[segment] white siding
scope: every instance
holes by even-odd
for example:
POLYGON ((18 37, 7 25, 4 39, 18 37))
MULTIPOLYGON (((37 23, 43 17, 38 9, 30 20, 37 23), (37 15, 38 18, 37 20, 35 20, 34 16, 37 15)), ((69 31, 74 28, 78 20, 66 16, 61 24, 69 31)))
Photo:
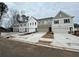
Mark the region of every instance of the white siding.
POLYGON ((68 33, 69 30, 70 32, 70 27, 72 27, 74 32, 74 27, 73 19, 71 18, 62 18, 60 19, 54 19, 52 22, 52 30, 53 32, 64 33, 68 33), (70 19, 70 23, 64 23, 64 19, 70 19), (59 24, 54 24, 54 20, 59 20, 59 24))
POLYGON ((14 32, 18 32, 16 31, 21 32, 36 32, 36 29, 38 25, 37 21, 32 17, 29 17, 29 18, 28 22, 24 23, 20 23, 14 24, 13 29, 14 32), (30 25, 30 23, 31 23, 31 24, 30 25))
POLYGON ((38 27, 38 23, 37 22, 33 17, 29 17, 30 21, 29 19, 28 24, 29 25, 28 28, 29 28, 29 32, 36 32, 36 28, 38 27))

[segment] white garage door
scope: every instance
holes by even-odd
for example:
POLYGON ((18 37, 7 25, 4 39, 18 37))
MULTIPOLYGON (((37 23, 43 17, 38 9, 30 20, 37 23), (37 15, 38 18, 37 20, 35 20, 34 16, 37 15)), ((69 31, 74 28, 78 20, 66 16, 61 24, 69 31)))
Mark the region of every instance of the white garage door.
POLYGON ((49 25, 39 25, 38 27, 38 31, 41 32, 48 32, 49 27, 47 26, 49 25))
POLYGON ((68 33, 66 28, 54 28, 54 32, 57 33, 68 33))

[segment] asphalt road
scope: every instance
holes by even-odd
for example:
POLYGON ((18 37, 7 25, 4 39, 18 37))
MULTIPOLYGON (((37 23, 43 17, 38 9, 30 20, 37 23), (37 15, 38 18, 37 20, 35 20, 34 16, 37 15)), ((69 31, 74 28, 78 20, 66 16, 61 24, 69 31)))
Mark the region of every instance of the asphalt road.
POLYGON ((38 46, 34 45, 21 42, 9 40, 8 39, 0 38, 0 56, 3 57, 77 57, 75 56, 79 57, 79 53, 75 52, 67 51, 53 48, 52 49, 47 47, 38 46))

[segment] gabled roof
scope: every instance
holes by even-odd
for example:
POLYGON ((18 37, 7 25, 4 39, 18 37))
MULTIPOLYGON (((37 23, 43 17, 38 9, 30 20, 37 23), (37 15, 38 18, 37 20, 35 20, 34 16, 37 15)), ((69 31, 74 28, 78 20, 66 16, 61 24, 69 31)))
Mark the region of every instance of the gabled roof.
POLYGON ((31 16, 33 18, 36 20, 37 20, 35 17, 31 16))
POLYGON ((23 15, 19 17, 22 17, 22 21, 21 21, 18 19, 15 20, 16 23, 21 23, 19 24, 23 23, 27 23, 29 19, 30 21, 31 19, 29 18, 32 18, 36 20, 37 22, 37 19, 35 17, 31 16, 30 16, 23 15))
POLYGON ((44 18, 38 19, 38 21, 45 20, 53 19, 53 17, 46 17, 48 18, 44 18))
POLYGON ((57 12, 59 13, 54 17, 56 19, 61 18, 72 17, 74 16, 71 16, 62 11, 57 12))

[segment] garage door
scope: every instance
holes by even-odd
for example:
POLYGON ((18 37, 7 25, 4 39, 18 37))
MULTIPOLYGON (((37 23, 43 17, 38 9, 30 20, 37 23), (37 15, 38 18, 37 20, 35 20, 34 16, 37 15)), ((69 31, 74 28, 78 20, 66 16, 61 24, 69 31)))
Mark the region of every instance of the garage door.
POLYGON ((48 32, 49 28, 48 25, 39 25, 38 27, 38 31, 41 32, 48 32))
POLYGON ((57 33, 67 33, 67 32, 66 28, 54 28, 54 32, 57 33))

